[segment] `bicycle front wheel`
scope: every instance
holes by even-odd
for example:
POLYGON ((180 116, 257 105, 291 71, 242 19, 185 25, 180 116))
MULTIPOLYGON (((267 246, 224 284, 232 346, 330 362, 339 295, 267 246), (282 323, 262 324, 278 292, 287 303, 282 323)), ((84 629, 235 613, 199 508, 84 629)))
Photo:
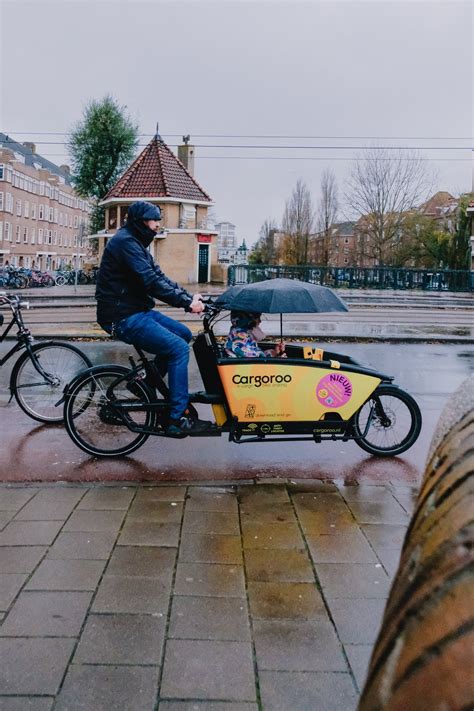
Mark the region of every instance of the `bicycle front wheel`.
POLYGON ((122 366, 112 366, 104 365, 90 369, 72 383, 66 398, 64 410, 64 419, 67 432, 77 446, 89 454, 100 457, 115 457, 127 455, 139 448, 149 437, 149 433, 137 432, 130 428, 142 428, 148 430, 155 428, 156 414, 145 407, 154 400, 151 392, 143 382, 127 380, 127 374, 133 375, 133 371, 122 366))
POLYGON ((35 366, 29 353, 25 352, 18 361, 12 373, 11 387, 18 404, 27 415, 38 421, 45 423, 61 423, 63 419, 62 397, 65 386, 83 370, 88 368, 93 364, 85 354, 72 344, 51 341, 33 346, 32 353, 39 371, 35 366))
POLYGON ((409 394, 394 386, 387 385, 378 387, 369 399, 356 414, 354 425, 356 437, 355 441, 363 450, 378 456, 395 456, 405 451, 414 444, 420 433, 422 422, 421 412, 416 402, 409 394))

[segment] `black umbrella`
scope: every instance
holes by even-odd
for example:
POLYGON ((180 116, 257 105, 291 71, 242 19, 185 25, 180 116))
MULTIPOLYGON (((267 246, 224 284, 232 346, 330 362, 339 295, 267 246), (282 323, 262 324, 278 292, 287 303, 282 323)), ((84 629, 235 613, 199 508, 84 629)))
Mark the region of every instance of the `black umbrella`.
POLYGON ((250 284, 231 287, 218 297, 215 303, 225 309, 241 311, 264 313, 280 313, 281 335, 282 333, 282 313, 310 313, 333 312, 348 312, 348 307, 330 288, 292 279, 277 278, 250 284))

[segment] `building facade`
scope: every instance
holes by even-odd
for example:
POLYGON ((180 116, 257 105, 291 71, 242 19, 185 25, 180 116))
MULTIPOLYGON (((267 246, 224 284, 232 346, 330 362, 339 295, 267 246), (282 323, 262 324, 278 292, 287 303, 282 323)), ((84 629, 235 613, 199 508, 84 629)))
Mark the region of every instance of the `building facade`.
POLYGON ((329 229, 328 234, 319 233, 313 236, 311 242, 311 257, 313 263, 322 266, 326 265, 333 267, 348 267, 355 266, 356 258, 355 251, 356 239, 354 222, 347 221, 332 225, 329 229))
POLYGON ((233 263, 237 249, 236 226, 232 223, 224 221, 215 224, 215 228, 218 233, 217 245, 218 251, 218 261, 222 263, 233 263))
POLYGON ((186 141, 179 151, 180 161, 157 134, 111 189, 100 203, 105 209, 105 232, 94 236, 99 238, 99 261, 107 241, 125 222, 129 205, 138 200, 144 200, 159 206, 162 213, 161 230, 150 247, 151 253, 164 272, 181 284, 208 283, 213 280, 220 280, 220 272, 217 263, 217 231, 208 227, 208 211, 213 203, 211 199, 195 179, 192 173, 194 164, 194 147, 186 141))
POLYGON ((32 143, 19 144, 0 132, 0 266, 11 266, 52 270, 68 266, 80 269, 87 257, 90 204, 76 194, 72 186, 68 167, 55 165, 36 153, 36 146, 32 143))

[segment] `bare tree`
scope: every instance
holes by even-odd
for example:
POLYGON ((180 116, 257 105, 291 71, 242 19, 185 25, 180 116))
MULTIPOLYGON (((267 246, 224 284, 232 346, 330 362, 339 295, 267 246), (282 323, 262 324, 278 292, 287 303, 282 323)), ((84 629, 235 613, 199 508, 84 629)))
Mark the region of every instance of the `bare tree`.
POLYGON ((432 179, 425 164, 419 155, 414 151, 380 149, 373 147, 365 150, 357 159, 352 168, 345 196, 346 203, 359 218, 358 230, 361 238, 359 258, 363 264, 368 261, 376 266, 390 264, 393 253, 398 247, 403 235, 403 221, 408 213, 427 197, 432 186, 432 179))
POLYGON ((315 219, 314 210, 310 193, 306 184, 300 178, 296 184, 291 196, 286 202, 282 223, 282 229, 285 236, 283 241, 281 259, 288 264, 306 264, 308 260, 309 240, 314 228, 315 219))
POLYGON ((261 264, 272 264, 275 260, 276 253, 275 240, 275 234, 278 230, 275 220, 272 218, 267 218, 261 226, 259 234, 259 238, 255 244, 249 256, 249 261, 261 264))
POLYGON ((321 184, 320 199, 318 207, 316 226, 317 232, 316 238, 320 243, 321 249, 318 250, 321 256, 321 265, 328 266, 330 259, 330 231, 331 227, 337 220, 339 206, 338 199, 338 190, 335 175, 331 169, 327 169, 322 173, 321 184))

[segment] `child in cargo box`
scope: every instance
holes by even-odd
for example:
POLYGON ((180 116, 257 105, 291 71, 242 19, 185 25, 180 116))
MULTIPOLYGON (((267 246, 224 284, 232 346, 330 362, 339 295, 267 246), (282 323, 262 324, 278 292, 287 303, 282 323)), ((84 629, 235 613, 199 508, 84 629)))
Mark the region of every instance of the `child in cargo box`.
POLYGON ((275 348, 263 351, 258 345, 258 341, 263 339, 265 336, 264 332, 260 329, 261 317, 261 313, 255 313, 235 311, 231 311, 231 327, 225 347, 226 354, 234 357, 249 358, 285 357, 285 343, 277 343, 275 348))

